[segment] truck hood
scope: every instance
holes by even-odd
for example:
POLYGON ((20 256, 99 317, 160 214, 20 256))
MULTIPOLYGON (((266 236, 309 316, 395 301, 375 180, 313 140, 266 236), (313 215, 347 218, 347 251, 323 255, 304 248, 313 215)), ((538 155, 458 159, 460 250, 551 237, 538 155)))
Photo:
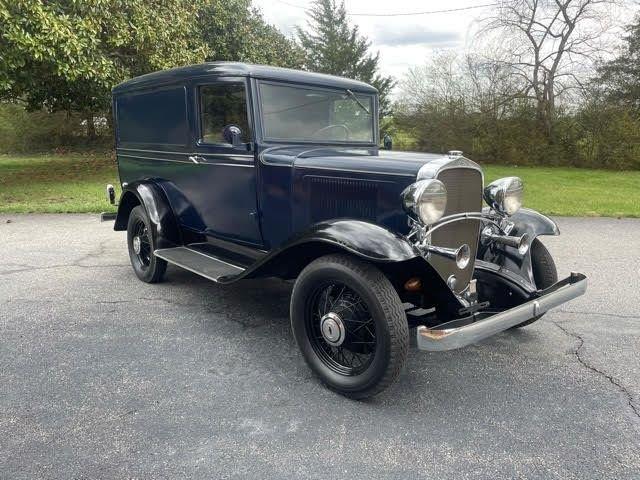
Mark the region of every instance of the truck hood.
MULTIPOLYGON (((424 164, 432 164, 434 173, 443 165, 452 161, 451 157, 441 154, 378 150, 374 149, 338 148, 303 146, 284 146, 270 148, 261 153, 261 161, 267 164, 287 166, 298 168, 318 170, 344 171, 357 173, 379 175, 389 175, 411 178, 414 182, 424 164)), ((420 178, 429 178, 429 173, 423 173, 420 178)))

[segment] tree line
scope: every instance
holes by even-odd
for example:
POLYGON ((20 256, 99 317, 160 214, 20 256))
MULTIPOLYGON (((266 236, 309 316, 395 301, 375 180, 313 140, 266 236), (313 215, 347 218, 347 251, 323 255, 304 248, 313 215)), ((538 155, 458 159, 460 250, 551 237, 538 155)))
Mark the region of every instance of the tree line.
POLYGON ((350 22, 344 3, 337 0, 315 0, 307 14, 307 22, 288 37, 267 22, 248 0, 0 0, 0 149, 7 149, 10 138, 42 144, 65 143, 81 130, 89 140, 102 131, 110 133, 110 91, 113 86, 129 78, 149 72, 189 64, 219 60, 242 61, 303 69, 354 78, 374 85, 380 91, 381 133, 392 134, 396 147, 439 152, 458 148, 480 162, 526 165, 564 165, 619 169, 640 169, 640 17, 628 26, 617 56, 610 53, 611 36, 620 26, 612 12, 624 6, 624 0, 501 0, 480 19, 480 28, 469 51, 440 51, 422 65, 411 69, 397 81, 380 73, 379 54, 371 50, 371 42, 350 22), (48 111, 59 116, 60 122, 51 122, 48 111))
POLYGON ((306 27, 297 29, 295 38, 289 38, 267 22, 249 0, 0 0, 0 101, 11 102, 15 107, 0 113, 0 140, 2 125, 17 120, 20 106, 32 111, 64 112, 67 119, 81 120, 90 139, 96 136, 96 121, 103 119, 110 123, 110 92, 112 87, 127 79, 154 71, 185 65, 213 61, 239 61, 303 69, 355 78, 374 85, 379 89, 384 110, 388 110, 388 96, 394 82, 378 72, 379 55, 370 51, 370 42, 347 20, 345 7, 334 0, 317 0, 310 11, 306 27))
POLYGON ((639 169, 640 162, 640 17, 626 29, 621 50, 613 59, 603 60, 618 25, 612 21, 612 11, 625 5, 617 0, 505 0, 488 16, 482 20, 471 51, 465 53, 441 52, 424 65, 411 69, 401 83, 393 121, 387 121, 388 128, 402 137, 406 147, 432 151, 463 150, 477 161, 521 165, 556 165, 619 169, 639 169))

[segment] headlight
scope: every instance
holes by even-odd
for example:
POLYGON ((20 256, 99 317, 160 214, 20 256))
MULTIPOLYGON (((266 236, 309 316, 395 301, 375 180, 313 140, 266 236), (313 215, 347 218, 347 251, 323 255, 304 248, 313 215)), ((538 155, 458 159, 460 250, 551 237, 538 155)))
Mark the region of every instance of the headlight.
POLYGON ((445 211, 447 200, 447 193, 446 188, 441 181, 434 179, 417 181, 405 189, 402 194, 403 207, 411 216, 419 218, 426 226, 434 223, 442 217, 445 211))
POLYGON ((518 177, 506 177, 495 181, 488 185, 484 190, 484 198, 487 204, 492 208, 497 211, 508 215, 512 215, 518 211, 522 206, 524 186, 522 180, 518 177))

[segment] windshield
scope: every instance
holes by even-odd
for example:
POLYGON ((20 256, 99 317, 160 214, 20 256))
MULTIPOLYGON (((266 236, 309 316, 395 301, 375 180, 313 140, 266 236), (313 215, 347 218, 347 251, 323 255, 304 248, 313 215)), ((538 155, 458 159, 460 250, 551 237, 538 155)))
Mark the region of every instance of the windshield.
POLYGON ((259 84, 264 138, 275 140, 308 141, 315 142, 341 142, 374 143, 374 95, 356 93, 349 90, 331 90, 318 88, 283 85, 263 82, 259 84))

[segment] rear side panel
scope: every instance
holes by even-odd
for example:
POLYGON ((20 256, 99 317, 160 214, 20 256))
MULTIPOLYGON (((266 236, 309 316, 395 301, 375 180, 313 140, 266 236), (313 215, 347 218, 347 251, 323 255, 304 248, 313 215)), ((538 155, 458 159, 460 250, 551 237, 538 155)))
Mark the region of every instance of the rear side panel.
MULTIPOLYGON (((211 84, 222 85, 221 80, 213 77, 205 77, 195 81, 187 80, 179 84, 170 84, 123 90, 114 95, 114 113, 116 128, 116 152, 121 182, 127 184, 151 180, 162 188, 181 228, 193 234, 227 238, 236 242, 258 247, 262 246, 256 197, 256 171, 253 152, 243 146, 234 147, 227 144, 208 144, 201 140, 197 87, 211 84)), ((244 85, 245 79, 225 79, 236 85, 244 85)))

